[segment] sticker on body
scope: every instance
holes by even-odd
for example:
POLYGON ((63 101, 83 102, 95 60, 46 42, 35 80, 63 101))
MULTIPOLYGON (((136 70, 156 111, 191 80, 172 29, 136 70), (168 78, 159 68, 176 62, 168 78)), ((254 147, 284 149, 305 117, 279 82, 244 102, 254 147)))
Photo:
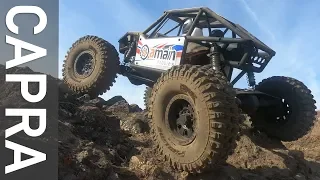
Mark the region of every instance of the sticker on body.
POLYGON ((180 63, 182 53, 183 49, 184 39, 183 37, 168 38, 150 39, 145 39, 141 37, 139 42, 138 40, 138 44, 136 52, 136 64, 139 65, 153 68, 166 70, 175 65, 179 65, 180 63))

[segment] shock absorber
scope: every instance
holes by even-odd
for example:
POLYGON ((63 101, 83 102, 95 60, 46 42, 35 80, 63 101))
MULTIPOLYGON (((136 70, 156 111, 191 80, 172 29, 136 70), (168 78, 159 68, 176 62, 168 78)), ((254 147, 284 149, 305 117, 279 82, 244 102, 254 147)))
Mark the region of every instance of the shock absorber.
POLYGON ((135 42, 132 42, 130 45, 129 49, 126 51, 124 58, 124 62, 127 63, 131 61, 131 56, 135 55, 134 54, 135 46, 135 42))
POLYGON ((211 47, 210 51, 211 51, 210 55, 211 59, 211 62, 214 68, 215 69, 220 71, 221 69, 221 63, 220 52, 220 48, 219 46, 215 44, 215 45, 211 47))
POLYGON ((254 88, 256 84, 255 77, 254 73, 252 72, 247 72, 247 80, 249 87, 254 88))

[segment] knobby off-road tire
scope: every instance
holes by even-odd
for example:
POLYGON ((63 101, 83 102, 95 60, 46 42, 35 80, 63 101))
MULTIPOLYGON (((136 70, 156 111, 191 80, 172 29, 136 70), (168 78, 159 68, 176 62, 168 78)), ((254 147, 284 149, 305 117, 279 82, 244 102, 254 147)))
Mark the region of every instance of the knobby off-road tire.
POLYGON ((144 102, 146 109, 148 108, 148 104, 151 94, 152 88, 148 87, 146 87, 146 89, 144 93, 144 102))
MULTIPOLYGON (((222 84, 228 86, 226 87, 231 87, 233 86, 228 80, 226 76, 220 71, 218 71, 214 70, 212 65, 210 63, 209 65, 205 65, 200 67, 200 70, 205 71, 205 72, 208 76, 213 78, 213 80, 217 80, 222 84)), ((239 140, 241 135, 240 132, 240 128, 239 124, 240 124, 246 119, 245 114, 243 114, 241 109, 239 107, 238 110, 239 118, 235 119, 237 121, 233 124, 232 131, 238 136, 234 136, 234 134, 231 134, 231 138, 233 138, 237 140, 239 140)), ((232 88, 226 88, 223 90, 227 92, 225 93, 231 94, 236 97, 236 93, 234 89, 232 88)), ((232 140, 233 144, 233 147, 229 149, 229 155, 233 153, 236 146, 237 145, 234 140, 232 140)), ((240 104, 240 100, 237 99, 236 104, 237 102, 238 108, 240 104)))
POLYGON ((199 173, 215 167, 226 160, 230 151, 234 148, 235 141, 237 134, 235 126, 239 119, 239 111, 235 99, 235 93, 230 85, 222 80, 216 77, 214 71, 210 72, 206 72, 199 66, 184 65, 172 67, 160 77, 153 87, 149 104, 149 117, 152 122, 152 136, 157 147, 158 152, 167 160, 174 169, 186 171, 192 173, 199 173), (195 125, 195 135, 191 141, 178 139, 176 135, 170 130, 168 114, 170 114, 170 104, 182 99, 188 101, 194 109, 195 125))
POLYGON ((258 109, 257 113, 251 117, 252 125, 257 129, 265 132, 268 136, 277 138, 283 141, 293 141, 298 139, 307 134, 308 132, 314 124, 316 113, 316 108, 315 104, 316 102, 310 90, 301 82, 295 79, 288 77, 279 76, 276 76, 265 79, 256 86, 256 90, 284 99, 286 103, 289 107, 288 109, 289 113, 286 117, 286 121, 282 123, 276 123, 276 117, 273 116, 273 113, 271 108, 258 109))
POLYGON ((74 43, 68 52, 64 61, 63 68, 63 77, 64 81, 68 86, 72 90, 78 94, 82 95, 85 94, 89 94, 92 99, 106 92, 114 83, 120 68, 119 65, 119 56, 114 46, 107 41, 103 39, 96 36, 92 36, 88 35, 81 38, 74 43), (79 74, 77 70, 78 67, 85 66, 81 63, 84 58, 90 56, 91 61, 88 60, 91 64, 88 69, 89 73, 87 74, 79 74))

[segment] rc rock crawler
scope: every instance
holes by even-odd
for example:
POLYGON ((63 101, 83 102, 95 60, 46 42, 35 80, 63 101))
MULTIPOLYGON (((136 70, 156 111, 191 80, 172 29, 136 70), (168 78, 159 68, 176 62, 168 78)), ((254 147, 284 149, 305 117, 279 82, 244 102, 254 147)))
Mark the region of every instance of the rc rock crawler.
POLYGON ((73 44, 64 61, 63 73, 64 81, 71 89, 80 94, 88 94, 93 98, 106 92, 113 84, 118 74, 126 76, 133 85, 147 85, 144 99, 152 124, 152 136, 159 152, 176 169, 195 173, 210 169, 223 162, 234 150, 239 129, 240 114, 244 113, 250 115, 253 126, 271 136, 284 141, 293 141, 305 135, 313 125, 316 113, 315 101, 309 89, 301 81, 288 77, 276 76, 268 78, 257 84, 253 73, 261 73, 274 55, 274 51, 242 27, 224 18, 206 7, 198 8, 181 9, 165 11, 162 16, 142 32, 129 32, 119 39, 119 52, 124 55, 124 60, 120 63, 118 51, 109 42, 96 36, 89 35, 81 38, 73 44), (249 89, 239 89, 232 87, 243 75, 247 76, 249 89), (233 69, 239 69, 240 73, 232 80, 233 69))

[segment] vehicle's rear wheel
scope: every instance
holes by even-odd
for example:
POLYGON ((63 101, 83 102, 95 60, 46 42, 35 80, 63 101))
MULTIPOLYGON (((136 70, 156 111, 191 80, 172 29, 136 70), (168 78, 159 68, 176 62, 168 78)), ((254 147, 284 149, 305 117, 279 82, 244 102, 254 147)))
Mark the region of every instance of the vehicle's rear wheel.
POLYGON ((287 77, 275 76, 264 80, 256 86, 256 90, 278 97, 282 99, 282 106, 278 107, 273 107, 259 108, 255 114, 251 116, 252 124, 255 128, 264 132, 271 137, 277 138, 283 141, 293 141, 298 139, 305 135, 310 130, 314 123, 316 114, 316 108, 315 104, 316 102, 313 97, 310 90, 301 82, 295 79, 287 77))
POLYGON ((225 161, 229 154, 235 147, 237 133, 234 127, 238 125, 238 121, 240 117, 238 107, 235 100, 235 93, 230 85, 214 77, 215 73, 207 73, 200 68, 201 66, 182 65, 173 67, 160 77, 153 87, 149 103, 149 116, 152 120, 152 134, 158 150, 171 165, 175 169, 187 171, 193 173, 199 172, 216 167, 215 165, 225 161))
POLYGON ((112 86, 119 71, 119 60, 118 53, 113 45, 99 37, 95 36, 89 36, 89 35, 81 38, 74 43, 67 54, 63 66, 63 77, 64 81, 70 89, 79 94, 89 94, 93 98, 103 94, 107 90, 112 86))

